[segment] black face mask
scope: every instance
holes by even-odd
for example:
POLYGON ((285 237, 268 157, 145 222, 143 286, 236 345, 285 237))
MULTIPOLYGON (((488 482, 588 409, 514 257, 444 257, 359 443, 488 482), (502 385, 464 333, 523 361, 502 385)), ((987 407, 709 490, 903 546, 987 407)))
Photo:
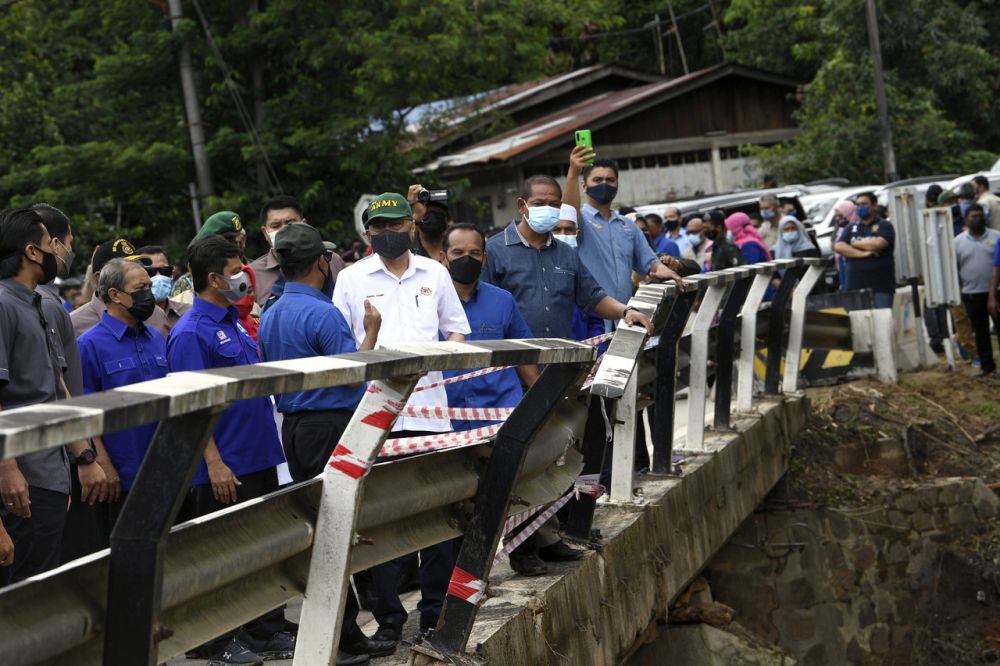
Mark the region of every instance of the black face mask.
POLYGON ((327 269, 325 273, 324 285, 321 292, 326 296, 332 299, 335 284, 329 262, 325 255, 320 259, 327 265, 327 269))
POLYGON ((442 211, 436 210, 432 210, 427 212, 422 220, 417 223, 422 233, 431 238, 438 238, 442 236, 447 226, 447 217, 442 211))
POLYGON ((54 253, 50 252, 46 252, 37 246, 34 246, 41 252, 43 256, 42 262, 34 262, 39 264, 43 271, 43 278, 40 282, 44 284, 52 282, 58 276, 58 266, 57 259, 54 253))
POLYGON ((705 229, 703 232, 703 236, 709 240, 715 240, 718 236, 718 231, 713 229, 705 229))
POLYGON ((664 224, 665 228, 669 231, 674 231, 678 229, 680 224, 679 220, 665 219, 664 224))
POLYGON ((386 230, 379 234, 372 237, 371 242, 373 250, 375 253, 386 259, 393 260, 399 257, 409 250, 410 246, 410 237, 408 232, 401 231, 395 232, 386 230))
POLYGON ((976 218, 968 220, 968 227, 970 231, 977 234, 981 234, 985 230, 986 226, 985 219, 981 218, 976 218))
POLYGON ((479 278, 484 263, 469 255, 467 255, 450 261, 448 269, 451 276, 454 281, 466 285, 473 284, 479 278))
POLYGON ((140 322, 146 321, 153 314, 156 304, 152 291, 148 289, 144 289, 129 293, 133 301, 132 307, 126 308, 130 315, 140 322))

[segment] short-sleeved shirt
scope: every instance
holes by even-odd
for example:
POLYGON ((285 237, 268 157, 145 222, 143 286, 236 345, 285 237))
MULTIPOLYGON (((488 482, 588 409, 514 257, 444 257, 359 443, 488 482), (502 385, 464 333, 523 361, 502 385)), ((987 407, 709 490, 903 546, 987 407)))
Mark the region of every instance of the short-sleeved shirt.
POLYGON ((895 291, 896 283, 894 263, 894 249, 895 233, 891 223, 880 218, 871 226, 860 221, 852 223, 845 228, 839 242, 851 243, 856 240, 881 237, 887 241, 888 247, 875 256, 863 258, 845 258, 846 287, 848 291, 868 289, 874 292, 891 293, 895 291))
POLYGON ((550 234, 542 248, 534 248, 519 233, 516 222, 512 222, 503 232, 487 239, 487 261, 480 279, 512 293, 523 318, 535 337, 552 338, 572 338, 573 305, 589 312, 608 295, 581 261, 576 251, 567 244, 553 240, 550 234))
MULTIPOLYGON (((273 250, 269 251, 249 264, 250 268, 254 271, 256 281, 255 292, 255 301, 262 309, 271 296, 275 283, 282 278, 279 264, 273 250)), ((330 259, 331 275, 335 281, 340 272, 345 268, 345 261, 335 252, 330 259)))
POLYGON ((612 210, 611 219, 605 219, 598 210, 589 204, 584 204, 581 209, 582 219, 579 225, 578 238, 579 255, 581 260, 605 292, 620 302, 627 303, 633 294, 632 271, 645 276, 657 258, 641 231, 627 218, 612 210))
POLYGON ((989 293, 995 257, 1000 247, 1000 232, 987 228, 979 239, 975 239, 967 230, 955 238, 955 249, 962 294, 982 294, 989 293))
MULTIPOLYGON (((4 410, 57 400, 65 396, 58 380, 65 366, 65 358, 55 327, 44 318, 41 303, 41 296, 13 279, 0 280, 0 407, 4 410)), ((70 492, 69 462, 64 447, 60 446, 17 457, 16 462, 28 485, 65 494, 70 492)))
POLYGON ((677 243, 669 237, 668 233, 665 231, 651 240, 651 246, 655 253, 660 254, 667 254, 673 257, 680 258, 680 249, 677 243))
POLYGON ((997 243, 994 253, 993 260, 993 264, 992 262, 993 267, 1000 267, 1000 243, 997 243))
MULTIPOLYGON (((310 286, 297 282, 289 282, 284 286, 283 295, 262 316, 258 336, 264 361, 277 361, 356 352, 357 348, 353 334, 344 317, 323 293, 310 286)), ((332 410, 355 410, 366 388, 363 384, 359 387, 342 386, 285 394, 277 397, 277 409, 283 413, 332 410)))
MULTIPOLYGON (((166 341, 158 331, 141 323, 132 328, 105 312, 100 322, 80 337, 79 345, 83 371, 84 392, 89 394, 165 377, 168 369, 166 341)), ((157 423, 151 423, 139 427, 103 435, 102 439, 112 463, 120 476, 122 490, 129 490, 156 431, 157 423)))
MULTIPOLYGON (((392 274, 378 255, 374 254, 346 268, 338 277, 334 290, 333 302, 348 321, 357 344, 364 340, 364 302, 366 298, 380 312, 382 321, 377 340, 378 346, 439 341, 439 334, 446 337, 452 333, 470 334, 469 324, 447 269, 437 262, 409 252, 407 269, 400 278, 392 274)), ((396 421, 393 430, 445 432, 451 429, 450 420, 400 416, 396 421)), ((406 404, 414 406, 445 407, 448 400, 443 386, 413 393, 406 404)), ((440 370, 429 373, 418 382, 418 387, 442 380, 440 370)))
MULTIPOLYGON (((167 342, 168 367, 171 372, 201 370, 254 364, 260 361, 258 346, 239 321, 239 313, 235 307, 224 308, 195 296, 192 307, 174 327, 167 342)), ((272 412, 271 401, 265 397, 236 401, 221 413, 212 435, 223 461, 237 477, 277 466, 284 460, 272 412)), ((210 483, 206 467, 202 461, 192 483, 198 485, 210 483)))
POLYGON ((42 310, 45 318, 54 328, 60 340, 65 357, 65 367, 64 380, 71 396, 83 395, 83 384, 81 364, 77 341, 69 313, 64 307, 64 303, 59 293, 59 288, 54 282, 36 286, 36 292, 42 296, 42 310))
MULTIPOLYGON (((479 282, 471 298, 462 303, 470 324, 471 332, 466 338, 470 340, 495 340, 532 338, 532 333, 521 316, 513 297, 509 292, 487 283, 479 282)), ((520 401, 522 394, 521 384, 515 369, 509 368, 504 370, 446 385, 449 407, 513 407, 520 401)), ((466 430, 489 425, 494 421, 452 420, 453 430, 466 430)), ((444 377, 452 377, 471 371, 471 369, 445 371, 444 377)))

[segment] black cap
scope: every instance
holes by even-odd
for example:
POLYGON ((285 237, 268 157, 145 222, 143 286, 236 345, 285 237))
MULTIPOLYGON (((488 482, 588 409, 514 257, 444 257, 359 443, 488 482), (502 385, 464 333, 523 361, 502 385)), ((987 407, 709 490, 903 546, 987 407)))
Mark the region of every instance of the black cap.
POLYGON ((287 225, 279 231, 275 237, 274 250, 280 264, 286 261, 295 262, 313 260, 328 251, 318 230, 306 223, 295 223, 287 225))
POLYGON ((135 248, 130 242, 123 238, 105 242, 98 246, 93 257, 92 264, 93 270, 96 274, 102 269, 104 265, 113 259, 121 258, 130 261, 135 261, 144 267, 149 267, 152 263, 150 258, 144 255, 137 254, 135 248))

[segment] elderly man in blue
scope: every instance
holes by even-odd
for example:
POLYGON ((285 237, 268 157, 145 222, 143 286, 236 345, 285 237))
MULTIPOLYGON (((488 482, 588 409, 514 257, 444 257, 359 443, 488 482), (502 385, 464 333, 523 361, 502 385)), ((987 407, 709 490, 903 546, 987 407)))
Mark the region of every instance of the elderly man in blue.
MULTIPOLYGON (((484 264, 488 263, 485 236, 479 228, 469 222, 450 225, 442 241, 442 262, 449 272, 470 324, 471 332, 465 339, 472 341, 532 338, 532 332, 525 323, 511 293, 479 280, 484 264)), ((540 372, 536 365, 524 365, 447 385, 448 405, 452 407, 514 407, 522 397, 521 383, 531 387, 540 372)), ((468 430, 493 424, 496 420, 460 420, 452 419, 453 430, 468 430)), ((469 370, 445 371, 444 377, 452 377, 469 372, 469 370)))
MULTIPOLYGON (((167 376, 166 342, 160 332, 144 323, 153 313, 156 304, 147 272, 141 264, 114 258, 103 267, 98 283, 97 295, 107 308, 97 325, 85 332, 78 340, 82 368, 84 393, 94 393, 167 376)), ((99 457, 102 448, 107 451, 107 458, 120 479, 120 494, 124 495, 131 487, 156 429, 156 423, 93 438, 99 457)), ((109 500, 110 520, 112 526, 123 504, 115 487, 109 500)), ((109 535, 101 535, 103 541, 109 535)))
POLYGON ((618 190, 618 168, 614 160, 596 159, 593 163, 582 168, 586 201, 581 210, 583 220, 579 226, 578 245, 581 260, 605 292, 617 301, 625 303, 633 296, 632 272, 664 280, 680 280, 679 276, 660 261, 634 223, 610 208, 618 190))
MULTIPOLYGON (((220 235, 209 235, 195 240, 188 246, 188 262, 196 296, 190 310, 184 314, 171 331, 166 348, 170 372, 201 370, 254 364, 260 360, 257 344, 239 322, 239 313, 233 303, 247 294, 251 282, 240 261, 240 246, 220 235)), ((193 479, 192 498, 196 515, 205 515, 233 503, 259 497, 278 488, 277 465, 284 461, 269 398, 239 400, 222 412, 204 453, 204 459, 193 479)), ((221 637, 203 647, 209 659, 223 663, 253 663, 252 655, 274 659, 291 658, 295 640, 286 632, 282 608, 255 620, 236 633, 221 637)))

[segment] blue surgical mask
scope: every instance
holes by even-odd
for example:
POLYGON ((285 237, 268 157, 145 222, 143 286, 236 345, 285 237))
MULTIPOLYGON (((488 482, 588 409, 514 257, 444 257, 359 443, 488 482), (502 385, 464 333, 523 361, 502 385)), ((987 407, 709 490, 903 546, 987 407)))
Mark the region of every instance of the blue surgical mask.
POLYGON ((870 207, 867 205, 858 205, 856 208, 856 212, 860 219, 864 219, 868 217, 871 211, 870 207))
POLYGON ((795 244, 799 240, 800 236, 800 232, 796 230, 794 231, 790 231, 782 232, 781 239, 785 242, 789 244, 795 244))
POLYGON ((566 244, 573 248, 577 248, 577 236, 572 234, 557 234, 553 233, 553 238, 566 244))
POLYGON ((730 242, 734 242, 735 241, 735 237, 731 231, 727 230, 726 237, 730 242))
POLYGON ((560 208, 549 206, 529 206, 528 211, 527 222, 530 228, 537 233, 542 234, 547 234, 557 225, 560 219, 560 208))
POLYGON ((692 246, 698 246, 702 242, 702 238, 700 233, 688 233, 687 236, 692 246))
POLYGON ((760 211, 762 220, 772 220, 775 216, 775 212, 770 209, 763 209, 760 211))
POLYGON ((162 302, 168 299, 172 289, 172 281, 169 277, 158 274, 151 277, 151 290, 156 302, 162 302))

